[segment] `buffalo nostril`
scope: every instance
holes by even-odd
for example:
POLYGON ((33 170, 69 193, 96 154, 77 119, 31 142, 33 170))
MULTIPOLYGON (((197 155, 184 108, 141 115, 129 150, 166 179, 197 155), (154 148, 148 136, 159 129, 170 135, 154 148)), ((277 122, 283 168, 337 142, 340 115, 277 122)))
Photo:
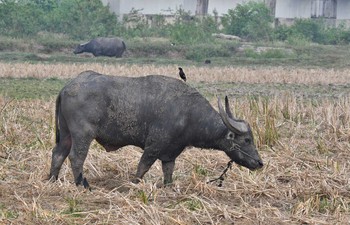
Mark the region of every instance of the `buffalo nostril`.
POLYGON ((262 160, 258 160, 258 163, 261 168, 263 165, 263 164, 262 160))

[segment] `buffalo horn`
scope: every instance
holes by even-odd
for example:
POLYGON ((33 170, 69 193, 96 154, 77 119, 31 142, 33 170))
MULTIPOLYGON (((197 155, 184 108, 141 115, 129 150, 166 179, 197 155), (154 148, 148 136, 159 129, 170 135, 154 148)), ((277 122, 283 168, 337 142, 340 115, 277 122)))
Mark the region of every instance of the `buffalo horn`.
POLYGON ((227 114, 229 118, 234 119, 233 116, 233 115, 230 109, 229 104, 228 98, 229 97, 225 96, 225 106, 226 114, 227 114))
POLYGON ((218 97, 218 101, 219 113, 224 123, 229 129, 230 130, 236 133, 243 133, 248 132, 248 127, 245 123, 245 122, 238 121, 232 118, 229 118, 227 114, 224 110, 220 100, 218 97))

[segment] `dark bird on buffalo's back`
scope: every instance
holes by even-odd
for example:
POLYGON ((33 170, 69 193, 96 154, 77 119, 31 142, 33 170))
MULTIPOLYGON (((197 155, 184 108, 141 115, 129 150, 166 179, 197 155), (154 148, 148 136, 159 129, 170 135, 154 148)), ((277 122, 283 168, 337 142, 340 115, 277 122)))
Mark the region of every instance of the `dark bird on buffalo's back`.
POLYGON ((181 67, 177 68, 179 69, 179 74, 182 80, 184 80, 186 83, 186 77, 185 73, 184 73, 182 68, 181 67))

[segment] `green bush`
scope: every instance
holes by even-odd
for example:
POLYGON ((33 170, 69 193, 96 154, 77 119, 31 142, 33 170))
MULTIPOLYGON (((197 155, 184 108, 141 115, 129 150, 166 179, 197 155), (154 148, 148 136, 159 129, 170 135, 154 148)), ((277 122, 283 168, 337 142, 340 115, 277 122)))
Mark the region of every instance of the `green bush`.
POLYGON ((270 40, 272 32, 272 28, 271 24, 273 20, 268 7, 263 3, 253 2, 249 2, 245 4, 238 4, 235 9, 229 9, 227 14, 224 15, 222 19, 222 24, 224 28, 225 33, 239 36, 246 39, 255 41, 260 40, 270 40))
MULTIPOLYGON (((126 39, 138 37, 163 37, 178 45, 191 46, 217 42, 210 34, 221 32, 235 35, 251 41, 267 41, 278 40, 285 41, 292 45, 304 46, 312 42, 323 44, 350 44, 350 29, 342 25, 335 27, 328 27, 323 19, 297 19, 292 26, 282 26, 272 27, 272 17, 269 10, 263 2, 250 2, 243 4, 238 4, 235 9, 230 9, 223 17, 220 24, 211 16, 198 18, 193 16, 181 9, 177 10, 174 15, 174 23, 166 23, 165 16, 161 15, 154 15, 151 20, 147 20, 145 16, 141 14, 139 10, 132 9, 130 13, 123 17, 122 21, 118 21, 116 15, 110 12, 108 6, 104 6, 100 0, 2 0, 0 4, 0 34, 6 37, 35 39, 49 51, 61 48, 68 42, 67 46, 71 45, 69 40, 87 40, 100 36, 120 36, 126 39), (43 33, 57 35, 59 38, 49 36, 45 37, 39 35, 43 33)), ((198 59, 216 56, 224 56, 230 53, 235 48, 228 50, 221 46, 210 51, 205 47, 198 50, 194 48, 189 48, 185 51, 187 58, 198 59)), ((4 41, 0 49, 11 49, 11 42, 4 41)), ((157 52, 163 52, 159 48, 157 52)))
POLYGON ((325 27, 324 23, 320 20, 308 19, 296 19, 295 23, 291 26, 292 32, 294 34, 299 34, 303 36, 307 39, 313 42, 320 43, 324 42, 323 30, 324 32, 325 27))
POLYGON ((52 24, 48 27, 49 31, 57 33, 64 33, 75 39, 86 39, 95 37, 100 36, 105 36, 114 35, 116 28, 117 18, 115 14, 109 11, 108 7, 102 5, 102 2, 99 0, 61 0, 59 6, 59 7, 53 9, 48 17, 48 24, 52 24))
POLYGON ((274 31, 274 35, 273 39, 282 41, 286 41, 292 34, 292 29, 289 29, 291 28, 285 25, 280 25, 276 27, 275 27, 274 31))
POLYGON ((163 31, 165 27, 165 21, 164 17, 160 15, 156 16, 155 17, 155 23, 153 26, 149 24, 147 19, 141 13, 142 10, 137 10, 133 8, 129 13, 128 15, 124 15, 122 21, 122 22, 118 27, 118 33, 122 34, 124 35, 121 36, 130 38, 139 37, 143 37, 162 36, 160 31, 163 31))
POLYGON ((85 39, 100 36, 106 36, 114 34, 116 30, 117 19, 115 14, 109 12, 108 7, 103 6, 101 0, 91 0, 87 1, 83 0, 38 0, 34 1, 20 0, 2 0, 0 6, 0 32, 4 35, 15 37, 23 37, 34 36, 40 31, 44 31, 67 34, 72 38, 79 39, 85 39))
POLYGON ((299 33, 294 33, 290 35, 287 38, 287 43, 292 46, 305 46, 310 45, 311 42, 312 41, 303 35, 299 33))
POLYGON ((198 44, 205 43, 213 41, 212 33, 216 32, 218 26, 213 18, 209 16, 201 19, 198 19, 190 15, 189 13, 182 10, 178 10, 175 15, 175 20, 174 24, 170 24, 169 27, 170 38, 172 42, 176 43, 185 44, 198 44))
POLYGON ((44 24, 43 17, 43 11, 39 8, 36 7, 36 4, 22 0, 5 0, 0 2, 0 32, 4 35, 15 37, 22 37, 35 34, 42 29, 42 24, 44 24))
POLYGON ((343 23, 336 28, 332 27, 330 28, 326 28, 324 31, 324 36, 325 36, 323 44, 333 44, 331 45, 340 44, 349 44, 350 42, 350 29, 347 29, 343 23))
POLYGON ((283 25, 276 27, 274 31, 274 38, 278 40, 286 41, 292 45, 305 45, 311 42, 322 44, 348 44, 350 41, 349 33, 350 35, 350 30, 345 27, 345 25, 341 25, 337 27, 331 27, 326 25, 324 19, 297 19, 294 24, 288 27, 283 25))

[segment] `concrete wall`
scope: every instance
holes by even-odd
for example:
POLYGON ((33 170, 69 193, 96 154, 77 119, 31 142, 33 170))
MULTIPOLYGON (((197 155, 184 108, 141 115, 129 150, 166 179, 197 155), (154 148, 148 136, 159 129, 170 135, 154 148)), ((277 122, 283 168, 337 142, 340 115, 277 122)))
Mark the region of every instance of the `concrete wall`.
POLYGON ((277 0, 276 2, 276 6, 275 17, 278 18, 310 18, 311 16, 311 0, 277 0))
MULTIPOLYGON (((226 14, 229 9, 233 9, 239 4, 247 3, 248 2, 253 0, 209 0, 208 10, 208 14, 213 15, 213 11, 215 10, 217 11, 219 16, 223 16, 221 15, 226 14)), ((254 0, 252 1, 259 2, 263 2, 267 4, 269 7, 270 2, 276 1, 274 0, 254 0)), ((195 1, 197 0, 193 0, 195 1)))
MULTIPOLYGON (((109 4, 111 11, 115 12, 118 15, 126 14, 130 12, 132 8, 139 10, 139 9, 143 9, 140 13, 147 14, 155 14, 170 15, 177 11, 180 7, 186 11, 190 11, 192 16, 195 14, 197 5, 197 0, 102 0, 103 4, 105 5, 109 4)), ((238 4, 242 4, 247 2, 251 0, 209 0, 208 9, 208 14, 213 15, 213 11, 216 10, 219 16, 227 13, 228 9, 234 9, 238 4)), ((276 0, 254 0, 260 2, 267 2, 274 1, 276 0)))
POLYGON ((186 11, 190 11, 192 15, 195 13, 197 1, 195 0, 165 0, 167 1, 161 0, 102 0, 103 4, 105 5, 109 4, 111 11, 115 12, 118 15, 128 14, 133 8, 137 10, 141 10, 140 13, 145 14, 153 14, 170 15, 176 12, 180 8, 186 11))
POLYGON ((227 13, 229 9, 233 9, 238 5, 236 4, 241 4, 246 1, 244 0, 209 0, 208 10, 208 14, 213 15, 213 10, 217 11, 219 16, 222 16, 223 14, 227 14, 227 13))
MULTIPOLYGON (((180 8, 190 12, 193 16, 195 14, 197 5, 197 0, 101 0, 105 5, 109 4, 112 11, 121 17, 124 14, 128 14, 131 10, 133 8, 138 10, 143 9, 140 13, 145 14, 151 14, 172 15, 180 8)), ((275 6, 275 17, 283 19, 306 18, 310 18, 312 13, 312 4, 313 0, 253 0, 259 2, 263 2, 271 7, 275 6)), ((250 0, 209 0, 208 9, 208 14, 213 15, 213 11, 216 10, 220 16, 227 13, 228 9, 234 9, 239 4, 248 2, 250 0)), ((336 11, 336 19, 345 20, 350 20, 350 0, 337 0, 336 11)))
POLYGON ((348 0, 338 0, 337 3, 337 19, 350 19, 350 1, 348 0))

